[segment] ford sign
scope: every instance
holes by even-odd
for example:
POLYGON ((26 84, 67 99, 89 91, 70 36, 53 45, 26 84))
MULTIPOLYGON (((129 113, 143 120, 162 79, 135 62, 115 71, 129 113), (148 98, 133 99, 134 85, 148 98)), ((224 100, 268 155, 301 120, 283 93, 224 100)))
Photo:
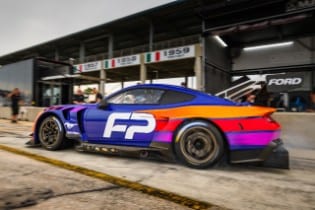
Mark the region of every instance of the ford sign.
POLYGON ((285 73, 287 74, 269 75, 267 77, 267 88, 268 92, 285 92, 298 88, 302 86, 304 82, 304 76, 306 76, 302 73, 285 73))

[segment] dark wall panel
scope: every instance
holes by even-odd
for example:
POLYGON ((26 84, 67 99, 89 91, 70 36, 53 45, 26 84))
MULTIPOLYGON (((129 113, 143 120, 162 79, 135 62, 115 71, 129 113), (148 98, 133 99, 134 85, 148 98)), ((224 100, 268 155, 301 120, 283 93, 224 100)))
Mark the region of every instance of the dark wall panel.
POLYGON ((230 86, 231 76, 230 77, 231 67, 231 60, 228 53, 228 49, 221 46, 219 44, 213 37, 205 38, 205 91, 214 94, 227 88, 230 86))
POLYGON ((2 66, 0 69, 0 90, 4 90, 9 91, 13 90, 14 88, 18 88, 21 90, 26 105, 31 105, 31 103, 33 95, 33 59, 27 59, 29 60, 25 60, 11 64, 2 66))

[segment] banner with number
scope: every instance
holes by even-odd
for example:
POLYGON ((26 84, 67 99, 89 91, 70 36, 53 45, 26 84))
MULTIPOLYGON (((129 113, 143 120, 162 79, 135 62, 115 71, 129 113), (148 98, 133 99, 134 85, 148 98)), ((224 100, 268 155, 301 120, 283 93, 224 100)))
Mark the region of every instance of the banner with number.
POLYGON ((145 53, 145 63, 150 63, 164 61, 175 60, 187 58, 191 58, 195 56, 195 46, 193 45, 189 46, 185 46, 168 49, 151 52, 145 53))

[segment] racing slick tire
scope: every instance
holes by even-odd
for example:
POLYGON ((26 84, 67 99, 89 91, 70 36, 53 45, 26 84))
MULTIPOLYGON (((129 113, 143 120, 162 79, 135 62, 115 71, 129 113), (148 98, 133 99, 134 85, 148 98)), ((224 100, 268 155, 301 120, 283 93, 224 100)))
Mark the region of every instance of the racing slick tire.
POLYGON ((186 165, 193 168, 203 169, 212 166, 220 160, 224 153, 224 141, 222 136, 218 129, 213 125, 207 122, 201 121, 193 121, 183 125, 178 131, 175 140, 174 146, 176 155, 179 159, 182 162, 186 165))
POLYGON ((65 133, 64 128, 61 122, 60 121, 56 116, 51 115, 46 117, 41 121, 39 126, 38 133, 39 140, 41 144, 45 149, 50 150, 58 150, 64 147, 65 145, 65 140, 64 142, 65 137, 65 133))

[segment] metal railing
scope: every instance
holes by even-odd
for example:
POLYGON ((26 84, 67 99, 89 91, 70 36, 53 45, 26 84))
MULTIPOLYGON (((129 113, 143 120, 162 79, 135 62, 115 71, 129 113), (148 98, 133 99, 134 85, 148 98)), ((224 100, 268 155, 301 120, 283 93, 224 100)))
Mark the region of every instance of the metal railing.
POLYGON ((237 101, 241 99, 244 96, 256 90, 261 89, 261 85, 260 85, 263 80, 248 80, 246 81, 231 87, 227 89, 215 94, 216 96, 225 98, 233 101, 237 101))

